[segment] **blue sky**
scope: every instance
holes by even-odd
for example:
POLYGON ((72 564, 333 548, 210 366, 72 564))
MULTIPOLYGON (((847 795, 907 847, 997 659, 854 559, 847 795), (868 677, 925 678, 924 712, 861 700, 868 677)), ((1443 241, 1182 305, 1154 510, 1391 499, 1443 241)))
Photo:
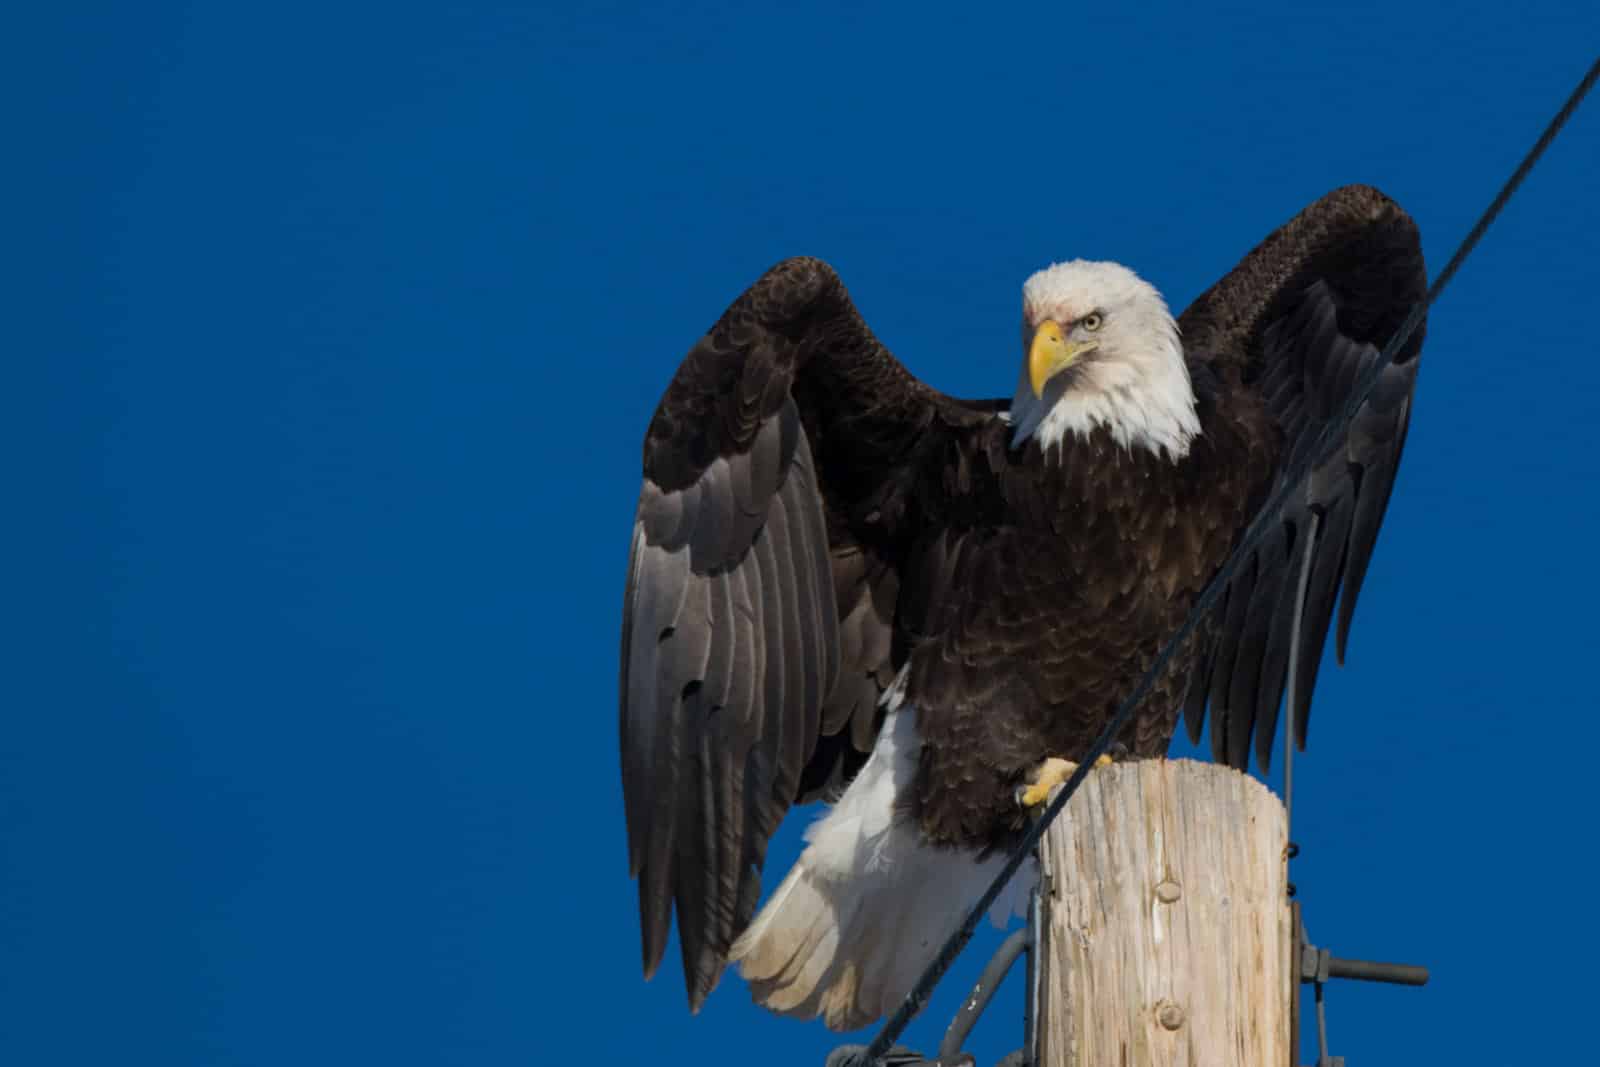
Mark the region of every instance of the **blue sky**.
MULTIPOLYGON (((615 659, 623 568, 644 425, 678 358, 741 289, 777 258, 807 252, 834 262, 875 330, 920 376, 955 394, 1002 395, 1015 383, 1019 283, 1053 258, 1118 258, 1182 305, 1315 195, 1352 180, 1379 184, 1416 215, 1436 269, 1593 56, 1600 8, 1558 0, 1517 3, 1231 7, 1000 6, 496 5, 91 5, 14 19, 3 74, 12 142, 6 264, 8 559, 0 786, 0 1062, 22 1064, 685 1062, 820 1064, 833 1035, 757 1011, 733 977, 692 1020, 675 973, 642 983, 615 760, 615 659)), ((1600 102, 1591 100, 1434 313, 1405 463, 1343 671, 1324 671, 1300 786, 1296 875, 1315 938, 1343 954, 1426 962, 1436 976, 1426 991, 1337 986, 1330 993, 1333 1051, 1365 1063, 1543 1063, 1569 1057, 1590 1004, 1580 965, 1600 947, 1572 892, 1592 883, 1592 785, 1584 763, 1600 746, 1591 688, 1599 379, 1593 330, 1600 102)), ((911 1034, 929 1050, 994 937, 986 935, 911 1034)), ((971 1046, 988 1063, 1019 1042, 1020 997, 1010 989, 971 1046)), ((795 856, 803 814, 787 823, 769 857, 775 873, 795 856)))

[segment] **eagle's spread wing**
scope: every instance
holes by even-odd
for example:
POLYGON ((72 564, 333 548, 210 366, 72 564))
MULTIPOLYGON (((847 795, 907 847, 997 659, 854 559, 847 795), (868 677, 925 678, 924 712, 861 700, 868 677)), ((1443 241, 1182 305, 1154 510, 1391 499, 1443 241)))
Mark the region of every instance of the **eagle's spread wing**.
POLYGON ((644 441, 644 475, 630 555, 623 613, 620 698, 621 748, 631 873, 639 879, 644 969, 653 974, 665 951, 675 904, 691 1005, 696 1007, 715 985, 732 941, 754 914, 764 851, 784 812, 806 792, 851 772, 871 745, 878 721, 877 697, 890 680, 891 619, 898 576, 859 529, 894 537, 909 493, 906 460, 935 433, 982 421, 985 407, 954 400, 923 386, 871 335, 832 269, 815 259, 792 259, 773 268, 737 300, 683 361, 657 409, 644 441))
MULTIPOLYGON (((1191 678, 1184 712, 1191 738, 1199 740, 1208 701, 1212 712, 1212 750, 1217 759, 1242 768, 1247 764, 1252 733, 1260 766, 1267 768, 1292 648, 1298 645, 1297 672, 1290 695, 1297 717, 1295 734, 1302 745, 1320 656, 1342 585, 1336 650, 1343 661, 1349 626, 1396 475, 1408 424, 1422 338, 1420 327, 1383 373, 1347 435, 1321 458, 1266 540, 1231 585, 1204 633, 1200 665, 1191 678), (1294 627, 1302 567, 1306 553, 1311 555, 1299 628, 1294 627)), ((1224 380, 1233 379, 1257 394, 1281 432, 1280 473, 1300 461, 1330 419, 1343 410, 1360 378, 1426 290, 1426 275, 1417 229, 1407 213, 1369 186, 1349 186, 1324 196, 1262 242, 1234 270, 1195 302, 1179 319, 1188 352, 1224 380)))

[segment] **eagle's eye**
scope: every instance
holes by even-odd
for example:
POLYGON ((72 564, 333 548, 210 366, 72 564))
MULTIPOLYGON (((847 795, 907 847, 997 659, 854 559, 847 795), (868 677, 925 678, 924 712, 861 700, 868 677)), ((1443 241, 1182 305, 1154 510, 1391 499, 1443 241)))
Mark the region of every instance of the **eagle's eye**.
POLYGON ((1103 315, 1097 312, 1092 312, 1087 315, 1083 316, 1080 322, 1083 328, 1091 332, 1099 330, 1103 324, 1103 315))

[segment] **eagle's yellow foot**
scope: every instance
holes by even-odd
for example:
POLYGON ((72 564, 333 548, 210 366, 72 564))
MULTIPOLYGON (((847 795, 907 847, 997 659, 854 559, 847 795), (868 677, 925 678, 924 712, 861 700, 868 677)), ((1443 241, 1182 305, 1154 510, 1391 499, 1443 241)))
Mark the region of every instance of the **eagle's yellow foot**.
MULTIPOLYGON (((1058 757, 1049 757, 1040 766, 1033 780, 1017 790, 1016 798, 1019 805, 1030 809, 1042 805, 1049 797, 1052 791, 1063 784, 1076 769, 1077 764, 1058 757)), ((1098 767, 1109 765, 1112 761, 1111 756, 1102 754, 1094 763, 1098 767)))

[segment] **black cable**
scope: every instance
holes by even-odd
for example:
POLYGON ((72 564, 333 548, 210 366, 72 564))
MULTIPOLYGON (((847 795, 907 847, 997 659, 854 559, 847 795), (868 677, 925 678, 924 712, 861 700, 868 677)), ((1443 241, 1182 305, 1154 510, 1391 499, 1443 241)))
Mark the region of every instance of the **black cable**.
POLYGON ((1231 580, 1278 519, 1278 513, 1317 463, 1321 462, 1335 441, 1345 436, 1357 412, 1373 390, 1381 373, 1391 362, 1555 137, 1600 77, 1600 62, 1598 58, 1455 252, 1428 291, 1385 346, 1339 415, 1330 422, 1264 505, 1231 555, 1201 593, 1186 619, 1166 644, 1045 810, 1009 857, 1003 868, 919 978, 913 988, 866 1049, 852 1059, 854 1067, 875 1067, 925 1005, 937 984, 972 937, 980 921, 1075 792, 1153 686, 1179 648, 1207 616, 1231 580))
MULTIPOLYGON (((1306 595, 1317 536, 1320 532, 1322 518, 1314 513, 1311 517, 1311 528, 1303 541, 1302 561, 1296 588, 1295 608, 1290 629, 1291 638, 1285 686, 1285 742, 1283 768, 1283 796, 1287 840, 1293 842, 1293 775, 1294 753, 1299 741, 1298 725, 1301 713, 1297 696, 1301 649, 1301 642, 1293 638, 1300 633, 1303 622, 1306 595)), ((1293 858, 1294 848, 1290 846, 1291 850, 1288 858, 1293 858)))

